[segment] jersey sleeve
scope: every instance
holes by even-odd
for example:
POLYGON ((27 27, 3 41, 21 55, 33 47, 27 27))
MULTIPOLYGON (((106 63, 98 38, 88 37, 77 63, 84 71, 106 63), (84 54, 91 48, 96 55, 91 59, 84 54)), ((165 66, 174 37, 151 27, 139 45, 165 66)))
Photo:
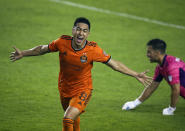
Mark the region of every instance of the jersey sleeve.
POLYGON ((180 82, 180 71, 179 73, 180 68, 177 66, 175 65, 177 64, 171 64, 168 68, 168 73, 167 71, 168 77, 168 81, 170 85, 177 84, 181 83, 180 82))
POLYGON ((161 73, 160 72, 159 67, 156 67, 155 72, 153 79, 153 80, 157 82, 161 82, 163 79, 163 77, 161 73))
POLYGON ((48 48, 50 52, 55 52, 59 50, 58 47, 59 39, 55 40, 51 43, 48 45, 48 48))
POLYGON ((106 53, 106 52, 102 50, 99 46, 96 45, 95 49, 94 47, 93 56, 93 61, 98 62, 107 63, 111 58, 111 56, 107 54, 106 53))

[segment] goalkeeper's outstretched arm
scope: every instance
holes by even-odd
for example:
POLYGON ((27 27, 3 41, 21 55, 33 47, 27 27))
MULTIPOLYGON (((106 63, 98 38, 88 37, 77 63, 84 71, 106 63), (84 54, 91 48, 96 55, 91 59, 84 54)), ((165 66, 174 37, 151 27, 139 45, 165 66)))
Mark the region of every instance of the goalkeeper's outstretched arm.
POLYGON ((158 87, 160 83, 158 82, 153 81, 150 86, 145 88, 141 95, 139 96, 138 100, 142 102, 143 102, 152 95, 152 94, 158 87))
POLYGON ((152 93, 156 90, 159 85, 159 82, 157 82, 153 81, 151 85, 148 87, 146 87, 140 96, 140 97, 133 101, 129 101, 125 103, 122 107, 122 110, 129 110, 134 109, 148 98, 150 97, 152 93))
POLYGON ((35 56, 42 55, 48 53, 49 53, 48 45, 41 45, 37 46, 31 49, 21 51, 21 50, 15 47, 13 47, 15 50, 15 52, 12 52, 10 56, 10 60, 14 62, 15 61, 20 59, 24 57, 31 56, 35 56))

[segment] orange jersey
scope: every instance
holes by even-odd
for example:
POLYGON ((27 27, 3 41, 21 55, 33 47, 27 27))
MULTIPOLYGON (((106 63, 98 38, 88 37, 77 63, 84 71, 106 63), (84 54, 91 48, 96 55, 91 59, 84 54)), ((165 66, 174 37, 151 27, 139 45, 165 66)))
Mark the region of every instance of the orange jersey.
POLYGON ((73 37, 64 35, 59 38, 51 43, 50 43, 48 47, 51 52, 54 52, 59 51, 60 69, 58 84, 59 90, 61 94, 65 97, 71 97, 79 93, 84 90, 91 89, 92 89, 92 85, 91 70, 93 66, 93 62, 101 62, 105 63, 108 62, 111 57, 110 55, 105 54, 103 50, 98 46, 96 42, 86 41, 86 44, 83 49, 79 50, 77 50, 73 49, 72 45, 72 41, 73 37))

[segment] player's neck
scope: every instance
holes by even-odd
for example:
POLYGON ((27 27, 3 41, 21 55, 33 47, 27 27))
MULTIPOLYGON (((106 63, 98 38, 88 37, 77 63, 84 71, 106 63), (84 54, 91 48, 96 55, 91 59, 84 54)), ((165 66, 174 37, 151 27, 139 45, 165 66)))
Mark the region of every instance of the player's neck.
POLYGON ((83 41, 81 45, 76 44, 74 40, 73 39, 72 44, 73 49, 78 50, 82 50, 80 49, 84 48, 85 44, 86 44, 86 40, 83 41))
POLYGON ((161 56, 160 54, 158 63, 161 65, 163 64, 164 60, 166 54, 162 55, 161 56))

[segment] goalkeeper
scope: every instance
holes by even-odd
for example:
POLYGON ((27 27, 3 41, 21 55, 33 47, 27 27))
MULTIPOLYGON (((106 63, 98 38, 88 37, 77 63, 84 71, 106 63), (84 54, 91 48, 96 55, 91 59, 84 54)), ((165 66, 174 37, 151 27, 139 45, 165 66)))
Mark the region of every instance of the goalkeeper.
POLYGON ((158 63, 158 64, 155 70, 155 74, 154 75, 152 84, 148 87, 146 87, 140 97, 133 101, 127 102, 123 105, 122 109, 124 110, 128 110, 136 108, 139 105, 152 95, 151 94, 158 88, 158 87, 163 78, 165 78, 165 79, 171 87, 171 101, 169 107, 166 108, 162 110, 163 115, 173 115, 175 110, 176 110, 176 105, 180 94, 185 100, 185 64, 183 61, 176 57, 165 54, 166 47, 166 43, 162 40, 158 39, 153 39, 147 43, 147 56, 150 60, 150 62, 154 62, 158 63))

